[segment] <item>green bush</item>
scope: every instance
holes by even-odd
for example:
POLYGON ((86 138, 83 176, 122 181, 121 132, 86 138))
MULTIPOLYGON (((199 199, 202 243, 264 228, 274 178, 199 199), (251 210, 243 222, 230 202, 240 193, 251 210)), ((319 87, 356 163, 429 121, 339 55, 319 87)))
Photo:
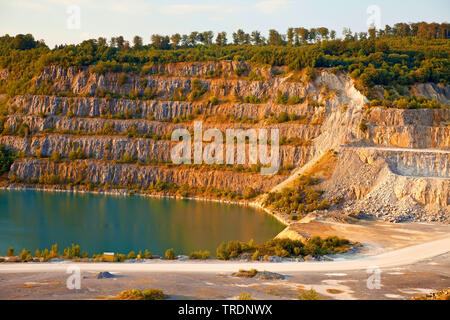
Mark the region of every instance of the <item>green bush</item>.
POLYGON ((124 163, 133 163, 137 161, 127 152, 125 152, 122 156, 120 160, 119 161, 119 162, 124 163))
POLYGON ((209 98, 209 103, 213 105, 217 105, 219 102, 219 100, 217 96, 213 96, 209 98))
POLYGON ((288 105, 295 105, 300 104, 304 102, 304 99, 303 99, 299 97, 294 95, 295 96, 290 96, 287 102, 288 105))
POLYGON ((167 299, 167 295, 160 289, 148 289, 144 290, 133 289, 129 290, 125 290, 120 293, 116 296, 116 299, 121 300, 162 300, 167 299))
POLYGON ((298 296, 298 300, 321 300, 321 299, 318 293, 312 288, 309 291, 303 290, 301 292, 298 296))
POLYGON ((208 251, 194 251, 190 253, 189 256, 190 259, 208 259, 210 256, 210 252, 208 251))
POLYGON ((286 105, 288 103, 288 99, 287 95, 283 93, 279 90, 278 90, 276 98, 276 103, 279 104, 286 105))
POLYGON ((14 157, 14 152, 7 149, 4 145, 0 145, 0 174, 2 174, 9 171, 11 166, 14 161, 15 155, 14 157))
POLYGON ((119 254, 121 253, 115 255, 115 261, 118 262, 124 262, 127 258, 128 257, 124 254, 119 254))
POLYGON ((252 256, 252 260, 254 261, 259 260, 259 259, 261 256, 260 252, 259 250, 255 250, 255 251, 252 256))
POLYGON ((50 156, 51 161, 56 162, 54 163, 60 162, 61 158, 60 154, 56 151, 56 150, 52 152, 51 157, 50 156))
POLYGON ((250 199, 255 198, 258 194, 258 192, 254 190, 254 189, 250 187, 246 187, 243 192, 242 195, 244 198, 245 199, 250 199))
POLYGON ((368 128, 367 124, 366 124, 365 120, 361 120, 360 125, 359 123, 359 127, 360 131, 364 133, 367 132, 368 128))
POLYGON ((189 96, 189 100, 191 101, 195 101, 195 100, 203 95, 207 92, 207 90, 203 85, 201 81, 197 79, 194 79, 192 82, 192 90, 189 96))
POLYGON ((7 251, 7 256, 14 256, 14 248, 13 247, 9 247, 7 251))
POLYGON ((237 298, 237 300, 254 300, 250 294, 245 293, 241 293, 237 298))
POLYGON ((256 269, 252 269, 248 270, 240 269, 236 274, 235 272, 234 276, 239 277, 252 278, 256 276, 258 272, 256 269))
POLYGON ((168 260, 173 260, 177 257, 176 256, 173 248, 166 250, 165 254, 165 258, 168 260))
POLYGON ((230 241, 228 242, 222 242, 220 246, 217 248, 216 253, 217 258, 221 260, 227 260, 238 257, 238 256, 246 250, 248 250, 250 247, 247 243, 239 241, 230 241))
POLYGON ((251 254, 253 260, 257 260, 262 256, 267 256, 276 255, 283 258, 288 257, 293 257, 311 255, 321 255, 334 253, 345 252, 350 244, 348 240, 335 237, 329 237, 325 239, 318 237, 314 237, 304 243, 302 241, 287 239, 272 239, 263 244, 254 244, 252 240, 248 243, 237 241, 224 242, 216 249, 216 258, 222 260, 227 260, 239 257, 241 254, 246 253, 251 254))
POLYGON ((316 210, 324 210, 330 207, 329 199, 326 199, 319 201, 323 192, 312 187, 318 183, 318 180, 311 177, 303 176, 296 180, 295 185, 292 187, 283 188, 280 192, 272 192, 268 194, 264 202, 264 205, 274 210, 292 214, 297 213, 301 216, 316 210))
POLYGON ((81 147, 79 147, 75 150, 73 150, 69 152, 69 159, 71 160, 80 159, 84 159, 85 157, 84 153, 81 147))
POLYGON ((52 256, 53 257, 59 257, 59 253, 58 244, 54 244, 51 246, 51 250, 50 253, 52 256))
POLYGON ((128 80, 128 78, 127 74, 123 73, 119 75, 118 80, 118 85, 121 86, 125 84, 128 80))
POLYGON ((21 123, 17 130, 17 134, 21 137, 28 137, 30 133, 30 129, 28 125, 24 123, 21 123))
POLYGON ((26 262, 32 259, 31 254, 29 250, 23 249, 19 256, 20 261, 25 262, 26 262))

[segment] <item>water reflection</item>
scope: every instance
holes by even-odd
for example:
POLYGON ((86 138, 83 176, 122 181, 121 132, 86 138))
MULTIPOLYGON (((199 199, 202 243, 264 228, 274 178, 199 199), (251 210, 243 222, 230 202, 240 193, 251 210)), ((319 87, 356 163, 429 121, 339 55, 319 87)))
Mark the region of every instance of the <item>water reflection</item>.
POLYGON ((81 248, 91 254, 105 251, 126 252, 149 249, 153 254, 163 254, 167 248, 174 248, 177 253, 188 253, 194 250, 206 249, 214 254, 217 246, 224 240, 238 240, 247 241, 252 238, 257 242, 262 242, 272 237, 282 230, 283 226, 270 216, 250 208, 210 202, 164 199, 153 199, 135 196, 129 197, 63 193, 51 193, 39 191, 0 191, 0 253, 5 254, 8 247, 13 246, 17 252, 25 248, 33 250, 51 247, 51 243, 58 243, 60 250, 74 243, 80 244, 81 248))

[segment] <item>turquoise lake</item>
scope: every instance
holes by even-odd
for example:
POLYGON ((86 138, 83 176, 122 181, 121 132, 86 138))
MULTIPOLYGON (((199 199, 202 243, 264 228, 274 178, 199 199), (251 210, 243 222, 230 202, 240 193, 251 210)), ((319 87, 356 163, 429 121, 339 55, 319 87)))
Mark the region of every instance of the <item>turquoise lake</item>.
POLYGON ((263 242, 277 235, 284 227, 274 218, 253 208, 212 202, 186 200, 158 199, 136 196, 118 196, 35 191, 16 191, 0 190, 0 255, 6 254, 7 247, 15 247, 16 253, 25 248, 34 253, 35 249, 50 248, 53 243, 57 243, 61 251, 73 243, 81 245, 81 250, 90 254, 108 251, 123 253, 148 249, 151 253, 161 255, 169 248, 174 248, 176 254, 188 254, 195 250, 209 250, 213 256, 216 249, 222 241, 234 240, 263 242))

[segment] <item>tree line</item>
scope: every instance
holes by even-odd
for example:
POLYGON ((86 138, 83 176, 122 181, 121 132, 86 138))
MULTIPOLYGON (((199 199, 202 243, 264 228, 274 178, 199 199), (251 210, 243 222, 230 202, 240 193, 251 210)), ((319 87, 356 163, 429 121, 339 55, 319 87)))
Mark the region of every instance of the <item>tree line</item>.
MULTIPOLYGON (((320 42, 326 40, 334 40, 338 38, 335 30, 331 30, 325 27, 312 28, 308 29, 301 27, 294 28, 290 27, 284 35, 274 29, 270 29, 267 37, 263 36, 261 31, 256 30, 248 33, 241 29, 233 32, 230 39, 225 31, 216 34, 212 31, 199 32, 195 31, 188 34, 179 34, 165 35, 155 34, 151 35, 149 44, 145 45, 142 37, 136 35, 133 39, 131 44, 122 36, 112 37, 109 41, 102 36, 97 39, 89 40, 100 46, 108 46, 120 49, 147 49, 151 46, 156 49, 165 50, 180 48, 189 48, 201 45, 216 45, 220 46, 233 45, 246 45, 263 46, 267 45, 278 46, 297 46, 320 42)), ((354 32, 349 28, 344 28, 342 32, 342 39, 355 41, 368 39, 398 37, 415 37, 423 39, 450 39, 450 23, 434 23, 418 22, 416 23, 397 23, 393 26, 386 25, 383 29, 369 28, 368 32, 354 32)), ((20 34, 14 37, 5 36, 0 39, 10 43, 10 48, 24 50, 46 45, 43 40, 36 41, 31 34, 20 34)), ((61 49, 66 45, 60 45, 55 48, 61 49)))
MULTIPOLYGON (((219 46, 225 46, 229 44, 238 45, 246 45, 263 46, 267 45, 278 46, 297 46, 329 40, 334 40, 338 37, 336 31, 323 27, 306 29, 302 27, 294 28, 290 27, 284 35, 274 29, 270 29, 267 38, 263 36, 261 32, 257 30, 247 33, 244 30, 240 29, 232 33, 231 43, 230 44, 226 32, 219 32, 214 39, 214 35, 213 31, 198 32, 194 31, 189 34, 182 34, 177 33, 170 36, 166 35, 152 34, 150 45, 157 49, 165 50, 179 48, 185 48, 194 47, 198 45, 210 45, 215 44, 219 46)), ((450 39, 450 24, 446 23, 432 23, 420 22, 418 23, 397 23, 393 27, 386 25, 384 29, 377 30, 374 26, 366 32, 353 33, 350 28, 344 28, 342 32, 343 39, 355 41, 369 39, 393 37, 415 37, 425 39, 450 39)), ((130 48, 131 44, 121 36, 111 38, 109 45, 118 48, 130 48)), ((135 36, 133 40, 132 47, 136 49, 144 49, 142 36, 135 36)), ((104 38, 98 38, 99 45, 107 45, 107 40, 104 38)))

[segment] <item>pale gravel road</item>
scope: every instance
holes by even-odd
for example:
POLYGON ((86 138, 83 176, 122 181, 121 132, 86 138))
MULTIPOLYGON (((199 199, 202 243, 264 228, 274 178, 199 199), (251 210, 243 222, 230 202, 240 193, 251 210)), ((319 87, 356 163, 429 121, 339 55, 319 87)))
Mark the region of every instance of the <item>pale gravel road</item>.
POLYGON ((362 149, 380 151, 404 152, 423 153, 435 153, 450 154, 450 150, 437 149, 405 148, 392 147, 370 146, 364 146, 360 147, 346 146, 341 146, 341 148, 348 149, 362 149))
POLYGON ((74 264, 80 267, 81 271, 86 272, 99 272, 104 271, 124 273, 143 272, 200 273, 212 273, 233 272, 239 269, 250 269, 252 268, 274 272, 332 272, 358 270, 365 270, 370 267, 389 268, 413 264, 420 261, 432 258, 450 252, 450 237, 442 239, 404 248, 388 252, 378 255, 339 261, 325 262, 300 262, 269 263, 257 262, 253 263, 245 262, 224 262, 215 260, 206 262, 199 261, 195 262, 189 261, 166 261, 162 260, 143 263, 0 263, 0 273, 53 272, 66 272, 68 266, 74 264))

